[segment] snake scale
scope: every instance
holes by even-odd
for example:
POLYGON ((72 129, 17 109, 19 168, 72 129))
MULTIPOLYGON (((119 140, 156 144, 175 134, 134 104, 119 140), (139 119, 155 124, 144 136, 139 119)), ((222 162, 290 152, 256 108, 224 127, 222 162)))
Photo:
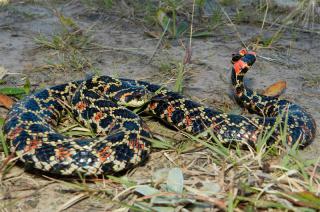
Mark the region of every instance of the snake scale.
POLYGON ((290 146, 299 141, 299 147, 304 147, 311 143, 315 136, 316 127, 315 122, 309 113, 299 106, 286 100, 261 95, 245 87, 243 80, 245 74, 256 59, 255 53, 242 50, 233 55, 232 83, 235 89, 235 96, 240 105, 261 116, 246 116, 223 113, 198 103, 160 86, 146 82, 127 79, 118 79, 107 76, 96 76, 86 80, 67 83, 42 90, 24 98, 16 103, 10 110, 5 122, 4 129, 7 141, 10 145, 12 151, 26 164, 34 168, 52 173, 64 175, 73 175, 79 173, 90 175, 113 173, 130 168, 144 161, 148 156, 151 144, 149 140, 152 136, 147 126, 138 115, 132 112, 131 108, 144 106, 145 111, 176 128, 193 134, 206 133, 215 135, 220 142, 227 143, 234 143, 239 142, 254 145, 265 132, 273 130, 267 144, 271 144, 280 139, 284 127, 287 126, 286 140, 290 146), (97 136, 93 138, 84 138, 68 137, 58 133, 55 129, 61 117, 71 112, 76 120, 93 131, 97 136), (280 125, 276 125, 278 116, 281 116, 280 125))

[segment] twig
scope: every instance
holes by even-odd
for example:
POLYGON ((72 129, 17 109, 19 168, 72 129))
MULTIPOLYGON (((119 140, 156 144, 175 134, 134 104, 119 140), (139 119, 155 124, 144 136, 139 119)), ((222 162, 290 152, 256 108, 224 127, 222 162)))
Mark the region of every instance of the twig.
POLYGON ((226 205, 224 201, 219 199, 203 195, 195 195, 191 194, 183 195, 177 193, 169 192, 160 192, 162 193, 157 193, 152 195, 148 195, 138 198, 137 201, 143 201, 141 200, 151 199, 155 197, 161 197, 165 196, 167 197, 171 196, 181 198, 186 198, 195 199, 204 202, 208 202, 216 206, 221 209, 226 209, 226 205))
POLYGON ((283 65, 285 65, 285 63, 279 60, 272 58, 259 55, 257 55, 257 57, 263 59, 267 61, 272 62, 283 65))
POLYGON ((266 8, 263 19, 262 24, 260 29, 260 33, 261 35, 265 24, 265 23, 268 12, 269 7, 268 0, 266 0, 266 8))
POLYGON ((216 0, 215 1, 220 8, 221 10, 224 14, 230 23, 232 27, 233 27, 236 32, 236 34, 242 44, 247 50, 248 47, 247 46, 242 39, 240 34, 238 30, 237 29, 237 28, 227 13, 224 9, 224 7, 216 0))
POLYGON ((192 43, 193 27, 194 14, 195 6, 195 0, 193 0, 192 14, 191 19, 190 31, 189 44, 186 49, 186 53, 184 59, 184 64, 189 64, 191 60, 192 54, 192 43))
POLYGON ((154 51, 148 61, 147 64, 150 64, 158 49, 162 41, 164 36, 168 29, 171 19, 168 19, 168 21, 162 34, 161 35, 161 36, 158 42, 154 51))

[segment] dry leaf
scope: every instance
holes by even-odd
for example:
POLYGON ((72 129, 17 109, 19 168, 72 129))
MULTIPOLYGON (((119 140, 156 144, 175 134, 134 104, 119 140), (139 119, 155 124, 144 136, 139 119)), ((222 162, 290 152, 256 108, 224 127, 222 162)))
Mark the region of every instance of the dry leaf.
POLYGON ((12 108, 11 107, 14 103, 14 102, 10 97, 6 95, 0 94, 0 105, 2 105, 8 109, 12 108))
POLYGON ((69 208, 79 202, 89 197, 88 193, 81 193, 77 195, 68 200, 68 201, 59 207, 57 211, 63 211, 69 208))
POLYGON ((281 80, 273 84, 264 90, 263 95, 275 97, 281 95, 284 91, 286 88, 286 81, 281 80))
POLYGON ((153 31, 145 31, 144 33, 148 36, 154 38, 160 39, 161 35, 161 32, 153 31))

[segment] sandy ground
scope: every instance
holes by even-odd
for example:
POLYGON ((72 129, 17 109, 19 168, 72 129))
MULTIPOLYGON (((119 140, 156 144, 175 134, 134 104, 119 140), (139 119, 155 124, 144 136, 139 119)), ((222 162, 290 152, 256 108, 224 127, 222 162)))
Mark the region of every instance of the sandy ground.
MULTIPOLYGON (((75 2, 71 4, 64 4, 57 7, 67 16, 71 16, 82 28, 92 27, 94 38, 97 43, 108 48, 123 49, 120 51, 114 50, 92 51, 86 52, 94 60, 94 66, 101 69, 101 74, 148 80, 161 83, 166 82, 170 79, 170 75, 158 70, 161 65, 169 62, 180 61, 184 56, 184 49, 174 40, 171 48, 160 48, 150 64, 146 63, 155 49, 158 40, 145 35, 143 26, 137 24, 130 19, 122 18, 85 9, 80 3, 75 2)), ((51 52, 43 49, 39 49, 32 38, 41 34, 47 36, 58 33, 61 29, 61 25, 48 7, 37 4, 28 4, 16 3, 7 10, 0 10, 0 65, 6 68, 10 74, 6 79, 7 83, 2 86, 20 86, 24 84, 24 78, 28 76, 34 88, 53 85, 77 79, 81 79, 94 73, 88 72, 33 71, 35 67, 45 64, 51 52)), ((262 56, 274 59, 282 63, 272 62, 259 57, 254 67, 247 77, 247 84, 255 89, 264 89, 278 80, 286 80, 287 88, 283 96, 305 107, 313 116, 320 127, 320 85, 310 85, 310 79, 320 78, 320 36, 309 33, 297 32, 294 38, 290 32, 286 32, 277 43, 277 48, 259 49, 258 54, 262 56)), ((188 96, 198 101, 203 100, 207 105, 222 109, 224 105, 232 105, 230 110, 236 113, 240 111, 230 97, 229 71, 231 67, 230 62, 231 53, 241 48, 241 44, 233 29, 229 26, 218 27, 212 36, 201 39, 192 39, 192 63, 188 69, 184 92, 188 96)), ((0 188, 0 194, 10 200, 6 203, 7 211, 55 211, 70 199, 78 194, 71 189, 66 189, 64 184, 49 180, 38 174, 27 173, 18 166, 13 168, 0 188)), ((160 152, 155 151, 146 165, 131 171, 128 176, 141 181, 149 179, 155 169, 175 166, 160 152)), ((88 198, 70 208, 69 211, 102 211, 111 210, 111 206, 102 197, 96 198, 88 198)), ((251 38, 259 33, 260 26, 242 24, 236 26, 244 42, 249 43, 251 38)), ((319 132, 314 143, 303 151, 304 157, 309 158, 317 158, 320 146, 319 132)), ((184 165, 196 157, 198 153, 178 155, 174 153, 169 153, 179 165, 184 165)), ((1 116, 5 117, 7 111, 1 108, 1 116)))

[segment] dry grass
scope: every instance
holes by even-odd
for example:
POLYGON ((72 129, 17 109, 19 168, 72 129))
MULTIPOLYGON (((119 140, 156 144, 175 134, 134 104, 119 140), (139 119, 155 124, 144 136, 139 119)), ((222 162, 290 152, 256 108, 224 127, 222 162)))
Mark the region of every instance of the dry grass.
MULTIPOLYGON (((154 123, 150 126, 156 138, 152 142, 155 151, 151 154, 150 159, 144 167, 138 167, 120 177, 110 176, 91 178, 82 177, 65 179, 61 177, 55 178, 43 176, 40 184, 32 180, 32 176, 19 169, 10 170, 16 159, 9 156, 3 159, 2 179, 1 183, 4 189, 9 189, 12 184, 16 190, 23 179, 29 179, 32 193, 26 196, 22 195, 8 197, 2 196, 2 209, 13 207, 13 202, 27 199, 38 191, 45 190, 46 186, 54 184, 62 188, 64 192, 73 194, 59 206, 59 210, 63 210, 81 203, 82 202, 97 200, 101 203, 108 203, 113 211, 117 208, 130 209, 134 211, 172 211, 176 208, 184 208, 188 210, 201 209, 219 209, 231 211, 239 211, 251 209, 266 209, 270 208, 300 211, 307 208, 320 209, 318 194, 320 190, 320 178, 317 173, 320 157, 312 160, 304 160, 296 147, 289 148, 282 142, 267 148, 265 144, 267 137, 261 137, 256 148, 248 146, 248 150, 238 147, 229 148, 222 145, 218 142, 212 142, 215 138, 204 140, 196 136, 189 135, 182 132, 178 134, 154 123)), ((78 135, 82 133, 81 126, 68 129, 69 134, 78 135)), ((85 130, 83 135, 88 136, 85 130)), ((12 195, 16 193, 11 190, 12 195)))

